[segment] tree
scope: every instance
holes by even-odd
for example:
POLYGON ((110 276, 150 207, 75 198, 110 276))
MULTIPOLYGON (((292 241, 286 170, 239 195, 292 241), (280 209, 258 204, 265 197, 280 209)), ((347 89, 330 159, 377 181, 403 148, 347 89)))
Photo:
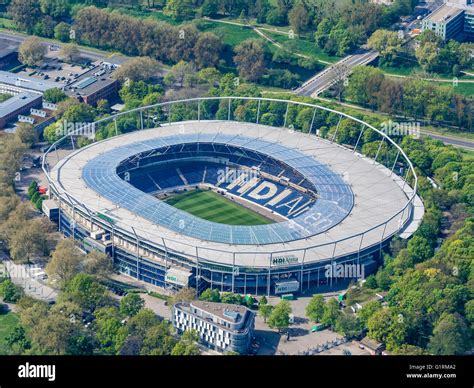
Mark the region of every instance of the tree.
POLYGON ((265 23, 268 11, 270 10, 270 5, 269 0, 255 0, 255 5, 253 11, 254 16, 256 17, 257 23, 265 23))
POLYGON ((470 337, 469 330, 463 317, 456 313, 454 314, 444 314, 440 319, 434 328, 432 337, 431 337, 428 345, 428 349, 432 354, 439 355, 461 355, 471 348, 470 343, 470 337))
POLYGON ((244 79, 250 81, 256 81, 265 73, 264 54, 264 50, 262 44, 258 41, 254 39, 247 39, 234 48, 236 54, 233 59, 237 66, 240 76, 244 79))
POLYGON ((17 127, 16 126, 15 136, 23 143, 29 147, 31 147, 38 139, 38 134, 36 130, 32 124, 26 123, 19 123, 17 127))
POLYGON ((407 250, 410 256, 411 256, 415 263, 422 262, 433 256, 433 248, 430 243, 426 238, 416 235, 408 242, 407 250))
POLYGON ((131 317, 136 315, 144 306, 145 302, 137 293, 129 293, 120 300, 120 311, 123 315, 131 317))
POLYGON ((415 54, 417 60, 421 67, 426 71, 433 71, 438 64, 439 58, 439 47, 437 43, 431 42, 427 42, 421 45, 416 49, 415 54))
POLYGON ((401 45, 402 41, 399 37, 397 32, 380 29, 374 32, 367 42, 367 46, 378 51, 384 62, 389 65, 393 64, 395 60, 397 55, 401 50, 401 45))
POLYGON ((408 344, 402 344, 401 346, 396 349, 393 353, 395 355, 407 355, 418 356, 427 355, 428 353, 423 349, 417 346, 412 345, 408 344))
POLYGON ((345 64, 342 63, 340 64, 335 65, 334 70, 334 82, 332 86, 332 88, 335 92, 340 103, 342 100, 342 94, 345 88, 347 82, 346 81, 349 73, 349 69, 348 68, 345 64))
POLYGON ((273 306, 266 304, 261 304, 260 306, 259 304, 258 311, 259 315, 264 319, 264 323, 266 323, 268 318, 270 317, 273 309, 273 306))
POLYGON ((369 105, 372 109, 376 108, 379 101, 380 92, 384 78, 383 72, 379 69, 369 66, 356 66, 354 69, 350 77, 346 91, 347 97, 355 102, 365 105, 369 105))
POLYGON ((68 42, 70 38, 70 29, 71 31, 70 25, 64 22, 60 22, 55 26, 54 31, 54 38, 61 41, 62 42, 68 42))
POLYGON ((280 332, 285 329, 289 327, 290 323, 291 306, 288 301, 282 300, 274 307, 271 313, 269 318, 268 323, 271 328, 276 328, 280 332))
POLYGON ((113 77, 123 82, 128 80, 129 81, 149 81, 156 76, 160 68, 160 63, 156 60, 152 58, 148 57, 137 57, 129 60, 119 67, 114 73, 113 77))
POLYGON ((311 320, 315 322, 317 322, 321 321, 322 317, 323 317, 325 304, 324 297, 320 294, 316 295, 314 295, 309 302, 306 308, 305 313, 306 311, 306 316, 311 320))
POLYGON ((350 314, 341 313, 338 317, 335 324, 335 331, 342 335, 350 338, 358 335, 361 331, 361 325, 358 319, 354 315, 350 314))
POLYGON ((201 12, 203 16, 213 17, 217 15, 219 8, 219 0, 204 0, 203 4, 201 8, 201 12))
POLYGON ((170 296, 169 303, 168 303, 172 309, 174 304, 183 302, 185 303, 189 303, 194 300, 196 299, 196 290, 193 288, 182 288, 175 294, 171 297, 170 296))
POLYGON ((170 16, 178 20, 186 20, 191 19, 194 15, 194 8, 192 0, 168 0, 164 9, 163 8, 163 13, 168 16, 170 16))
POLYGON ((51 16, 57 18, 65 17, 69 16, 69 11, 70 3, 66 0, 40 0, 40 8, 43 13, 51 16))
MULTIPOLYGON (((143 335, 143 345, 140 354, 143 355, 170 355, 177 344, 177 340, 171 335, 171 331, 170 324, 165 321, 157 322, 145 331, 143 335)), ((184 346, 175 350, 178 352, 186 352, 186 345, 183 341, 184 346)))
POLYGON ((47 47, 43 44, 39 38, 35 37, 29 37, 22 42, 19 47, 19 60, 24 64, 30 66, 34 66, 39 64, 44 58, 47 52, 47 47))
POLYGON ((341 312, 339 309, 339 305, 336 299, 332 298, 328 300, 324 306, 324 311, 320 322, 327 326, 334 327, 341 312))
POLYGON ((10 279, 5 279, 7 280, 3 280, 0 284, 0 295, 3 298, 4 302, 11 303, 16 303, 21 298, 24 293, 21 287, 18 286, 13 283, 10 279))
POLYGON ((43 134, 44 139, 45 139, 51 144, 52 144, 61 138, 64 134, 61 129, 61 125, 60 124, 59 126, 57 122, 49 125, 44 129, 43 134))
POLYGON ((64 44, 60 51, 59 56, 63 61, 70 63, 75 63, 79 58, 81 54, 80 53, 79 49, 76 44, 72 43, 66 43, 68 44, 64 44))
POLYGON ((63 285, 63 291, 60 296, 59 300, 71 301, 80 306, 84 310, 88 312, 93 312, 98 308, 107 305, 109 301, 108 293, 105 287, 94 279, 93 277, 84 273, 79 273, 69 280, 63 285))
POLYGON ((363 305, 361 309, 357 312, 357 317, 364 327, 367 327, 367 324, 369 319, 374 313, 378 311, 382 308, 381 304, 377 301, 369 301, 363 305))
POLYGON ((166 75, 164 80, 165 84, 171 86, 175 85, 179 88, 183 88, 186 78, 194 74, 194 69, 193 65, 184 61, 181 61, 174 65, 171 69, 166 75))
POLYGON ((43 95, 43 99, 48 102, 55 103, 55 104, 65 100, 67 96, 61 89, 57 88, 52 88, 47 90, 46 90, 43 95))
POLYGON ((112 273, 113 269, 113 262, 111 257, 101 252, 96 251, 92 251, 87 254, 83 263, 84 271, 87 274, 94 276, 98 278, 106 278, 112 273))
POLYGON ((180 341, 174 346, 171 352, 171 355, 182 355, 186 356, 199 355, 200 353, 199 349, 197 345, 198 341, 199 341, 199 337, 198 333, 194 330, 187 330, 182 336, 180 341))
POLYGON ((310 16, 306 7, 303 2, 298 2, 291 10, 288 16, 290 25, 293 29, 295 33, 300 34, 306 31, 310 22, 310 16))
POLYGON ((101 99, 97 102, 96 109, 99 114, 106 114, 110 112, 110 106, 109 102, 105 99, 101 99))
POLYGON ((79 273, 82 260, 82 255, 74 243, 73 239, 65 239, 60 241, 53 252, 52 257, 45 270, 51 279, 56 279, 60 282, 66 282, 71 279, 77 274, 79 273))
POLYGON ((377 282, 375 276, 372 274, 366 278, 365 287, 369 288, 370 289, 376 289, 377 287, 377 282))
MULTIPOLYGON (((51 232, 51 225, 44 219, 34 219, 30 221, 22 223, 15 232, 9 239, 10 256, 16 261, 29 263, 30 259, 35 256, 44 256, 49 254, 48 232, 51 232)), ((33 203, 38 202, 41 198, 37 192, 32 198, 33 203)))
POLYGON ((391 308, 384 308, 375 312, 368 320, 367 324, 369 337, 386 344, 388 350, 393 350, 397 348, 406 341, 405 340, 407 333, 407 321, 402 314, 398 314, 391 308))
POLYGON ((33 29, 39 18, 41 14, 38 1, 36 0, 12 0, 8 8, 8 12, 16 26, 21 30, 25 31, 30 34, 33 32, 33 29))
POLYGON ((151 328, 157 325, 162 322, 153 311, 147 308, 142 308, 137 314, 129 319, 127 324, 128 334, 138 336, 142 338, 145 338, 151 328))
MULTIPOLYGON (((63 114, 63 118, 66 122, 73 123, 77 124, 90 122, 94 121, 95 115, 94 108, 87 104, 83 103, 74 103, 67 108, 63 114)), ((65 102, 68 100, 64 101, 65 102)))
POLYGON ((219 62, 222 51, 223 45, 221 39, 214 34, 209 32, 207 32, 200 35, 198 39, 194 48, 194 52, 195 62, 198 68, 203 68, 216 66, 219 62))
POLYGON ((15 354, 21 354, 27 349, 31 348, 31 341, 27 338, 25 330, 21 325, 16 325, 10 333, 5 339, 8 346, 13 352, 15 354))
POLYGON ((121 318, 118 309, 115 307, 109 306, 111 307, 102 307, 95 312, 95 316, 96 336, 101 346, 101 351, 105 354, 114 354, 121 348, 127 337, 127 331, 122 327, 121 318))
POLYGON ((214 302, 220 302, 221 300, 219 291, 217 289, 213 289, 209 288, 202 292, 199 298, 200 300, 214 302))

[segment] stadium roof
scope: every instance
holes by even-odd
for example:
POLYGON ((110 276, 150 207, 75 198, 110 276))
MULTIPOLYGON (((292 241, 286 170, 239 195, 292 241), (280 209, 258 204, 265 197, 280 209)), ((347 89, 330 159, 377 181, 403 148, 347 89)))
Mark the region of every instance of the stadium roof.
POLYGON ((245 136, 217 133, 199 134, 195 133, 151 139, 124 145, 97 156, 86 164, 83 170, 83 178, 88 186, 104 197, 154 223, 183 234, 203 240, 229 244, 257 245, 286 242, 304 238, 323 232, 337 224, 350 213, 353 203, 353 196, 350 188, 340 176, 313 158, 284 146, 261 139, 257 139, 245 136), (174 207, 134 187, 120 178, 116 172, 117 166, 124 160, 132 156, 143 152, 183 143, 204 143, 225 144, 260 152, 279 160, 304 174, 317 190, 319 197, 315 204, 300 215, 288 221, 264 225, 245 226, 241 225, 226 225, 201 219, 174 207))
MULTIPOLYGON (((381 241, 399 230, 402 223, 411 217, 408 211, 401 212, 414 192, 401 178, 382 165, 353 151, 318 137, 286 129, 256 124, 228 121, 188 121, 183 123, 163 124, 158 128, 133 132, 101 141, 79 149, 58 161, 54 152, 48 155, 47 162, 51 165, 50 178, 64 200, 73 201, 79 207, 86 206, 90 214, 104 215, 112 220, 115 229, 160 246, 165 242, 167 250, 187 256, 191 260, 207 261, 219 264, 268 268, 270 258, 279 255, 297 257, 299 263, 315 262, 334 257, 345 256, 373 246, 378 247, 381 241), (354 203, 349 215, 326 231, 306 238, 287 242, 262 245, 234 245, 203 240, 189 236, 153 222, 129 209, 121 206, 90 187, 83 177, 85 166, 99 156, 124 146, 139 147, 138 143, 175 136, 178 134, 198 134, 203 137, 209 134, 218 134, 252 138, 280 145, 314 159, 337 175, 344 176, 354 195, 354 203)), ((110 162, 114 167, 117 161, 110 162)), ((147 195, 139 192, 141 197, 147 195)))

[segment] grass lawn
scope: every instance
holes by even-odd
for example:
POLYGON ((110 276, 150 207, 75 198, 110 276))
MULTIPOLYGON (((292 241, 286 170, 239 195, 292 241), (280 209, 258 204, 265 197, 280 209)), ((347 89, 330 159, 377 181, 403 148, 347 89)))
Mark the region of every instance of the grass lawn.
POLYGON ((375 290, 366 288, 364 287, 359 287, 354 289, 350 289, 346 295, 346 299, 347 303, 348 306, 357 303, 362 303, 372 299, 375 296, 376 292, 375 290))
POLYGON ((15 29, 15 25, 13 21, 10 19, 4 18, 0 18, 0 26, 5 28, 14 29, 15 29))
POLYGON ((195 190, 175 195, 165 200, 166 203, 200 218, 213 222, 232 225, 259 225, 272 223, 272 221, 248 209, 241 205, 231 201, 223 196, 212 191, 195 190))
POLYGON ((464 95, 472 98, 474 95, 474 83, 458 83, 458 85, 454 87, 452 82, 446 83, 442 82, 438 82, 440 86, 447 86, 451 88, 455 93, 464 95))
POLYGON ((224 43, 232 47, 236 46, 242 42, 248 39, 256 39, 266 44, 268 43, 266 40, 257 34, 249 27, 243 27, 229 24, 225 24, 211 21, 207 21, 200 20, 197 24, 198 29, 203 32, 212 32, 217 36, 221 38, 224 43))
POLYGON ((150 19, 158 21, 163 21, 169 24, 174 25, 179 25, 190 21, 179 21, 171 17, 164 15, 162 11, 156 10, 141 10, 129 8, 117 8, 115 9, 108 9, 109 11, 113 11, 118 12, 125 15, 132 16, 137 18, 146 19, 150 19))
POLYGON ((0 314, 0 355, 4 355, 7 354, 8 348, 5 339, 11 332, 18 322, 19 318, 17 314, 10 312, 4 314, 0 314))
POLYGON ((339 61, 341 57, 326 55, 322 50, 317 47, 315 42, 311 42, 310 40, 300 37, 291 38, 282 34, 269 32, 270 31, 264 31, 267 35, 277 42, 281 44, 290 43, 293 47, 296 53, 302 54, 324 62, 329 62, 333 63, 339 61))

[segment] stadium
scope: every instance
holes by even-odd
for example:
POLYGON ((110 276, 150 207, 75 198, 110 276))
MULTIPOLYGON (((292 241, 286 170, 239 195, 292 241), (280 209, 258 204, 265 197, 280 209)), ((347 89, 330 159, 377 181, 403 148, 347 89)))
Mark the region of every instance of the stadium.
POLYGON ((80 130, 67 134, 51 146, 43 158, 43 169, 48 179, 50 201, 46 201, 47 213, 64 235, 74 237, 85 251, 98 250, 109 254, 120 272, 133 278, 173 291, 183 287, 195 287, 199 292, 208 287, 245 294, 266 295, 302 292, 311 287, 337 282, 341 278, 366 276, 377 268, 376 260, 385 246, 395 234, 407 239, 417 229, 424 211, 423 205, 416 193, 417 179, 413 166, 401 148, 385 134, 369 124, 347 114, 314 104, 265 98, 241 97, 210 97, 168 102, 123 112, 88 125, 96 134, 107 132, 110 136, 77 149, 77 138, 85 132, 80 130), (358 134, 356 144, 337 144, 340 122, 348 123, 358 134), (361 144, 365 138, 380 142, 374 155, 364 155, 361 144), (312 113, 302 129, 293 124, 301 109, 312 113), (320 131, 324 127, 332 128, 324 137, 320 131), (130 129, 122 134, 125 123, 130 129))

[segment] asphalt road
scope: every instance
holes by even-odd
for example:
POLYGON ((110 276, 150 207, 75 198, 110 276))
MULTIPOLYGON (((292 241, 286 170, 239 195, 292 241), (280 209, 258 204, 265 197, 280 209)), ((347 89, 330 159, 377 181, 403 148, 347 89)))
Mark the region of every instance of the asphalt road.
POLYGON ((434 139, 442 141, 445 144, 463 148, 471 150, 474 150, 474 141, 472 141, 464 139, 460 139, 442 135, 431 132, 426 132, 422 131, 421 134, 423 136, 428 136, 434 139))
POLYGON ((364 65, 369 63, 378 57, 377 51, 365 49, 360 49, 355 54, 347 56, 340 61, 332 65, 316 75, 306 82, 294 92, 298 95, 315 97, 331 86, 333 84, 338 81, 341 77, 349 75, 352 70, 355 66, 364 65))
MULTIPOLYGON (((26 36, 14 33, 0 32, 0 39, 8 40, 20 43, 31 36, 26 36)), ((93 61, 99 60, 103 60, 107 57, 95 51, 84 49, 79 49, 81 56, 85 56, 93 61)), ((50 46, 52 43, 42 39, 43 44, 50 46)), ((53 43, 55 46, 62 47, 60 44, 53 43)))

